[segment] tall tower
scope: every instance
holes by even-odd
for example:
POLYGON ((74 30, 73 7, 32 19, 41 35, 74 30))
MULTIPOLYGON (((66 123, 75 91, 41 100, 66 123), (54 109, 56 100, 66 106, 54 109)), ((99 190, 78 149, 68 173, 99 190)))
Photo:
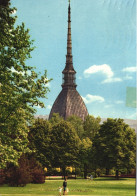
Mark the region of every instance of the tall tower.
POLYGON ((76 84, 76 71, 74 70, 73 63, 72 50, 71 31, 71 13, 70 2, 69 0, 68 13, 68 26, 67 43, 67 47, 66 64, 64 69, 62 72, 63 77, 62 86, 62 90, 56 99, 52 107, 49 117, 49 119, 51 118, 53 113, 57 113, 65 119, 70 116, 73 115, 80 117, 83 121, 88 114, 88 112, 83 100, 79 94, 76 89, 77 85, 76 84))

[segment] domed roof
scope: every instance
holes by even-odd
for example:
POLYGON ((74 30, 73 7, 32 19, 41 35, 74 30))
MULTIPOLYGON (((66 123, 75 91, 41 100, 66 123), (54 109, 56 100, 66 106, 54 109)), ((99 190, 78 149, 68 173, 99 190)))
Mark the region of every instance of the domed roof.
POLYGON ((51 118, 53 113, 57 113, 65 119, 67 119, 68 116, 75 115, 79 117, 83 120, 85 119, 85 118, 88 114, 88 112, 83 100, 79 94, 76 89, 62 89, 62 90, 55 101, 52 107, 49 117, 49 119, 51 118))

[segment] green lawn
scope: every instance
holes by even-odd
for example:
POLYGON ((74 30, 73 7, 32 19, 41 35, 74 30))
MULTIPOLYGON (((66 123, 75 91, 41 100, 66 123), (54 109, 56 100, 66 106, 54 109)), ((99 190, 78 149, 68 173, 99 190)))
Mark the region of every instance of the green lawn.
MULTIPOLYGON (((94 195, 115 196, 135 196, 135 179, 123 179, 117 180, 110 178, 97 178, 92 181, 88 180, 81 179, 75 180, 68 180, 68 185, 69 191, 68 195, 94 195)), ((5 185, 0 187, 0 196, 5 196, 3 195, 12 196, 21 196, 21 194, 27 196, 49 195, 58 195, 58 187, 63 185, 62 184, 63 180, 48 180, 43 184, 28 184, 27 186, 23 187, 9 187, 5 185)))

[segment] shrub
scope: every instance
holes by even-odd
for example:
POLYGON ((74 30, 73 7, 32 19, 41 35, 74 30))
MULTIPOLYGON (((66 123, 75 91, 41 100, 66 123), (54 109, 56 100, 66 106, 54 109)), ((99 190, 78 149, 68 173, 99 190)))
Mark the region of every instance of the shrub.
POLYGON ((31 179, 30 172, 29 174, 27 170, 23 168, 22 170, 22 168, 12 167, 9 172, 9 185, 12 186, 19 186, 23 187, 24 186, 28 183, 30 183, 31 179))
POLYGON ((1 169, 0 170, 0 185, 3 185, 5 182, 5 170, 1 169))
POLYGON ((18 166, 9 165, 7 171, 7 183, 11 186, 25 186, 26 184, 31 182, 31 175, 29 166, 29 162, 24 155, 19 159, 18 163, 19 161, 18 165, 19 164, 18 166))
POLYGON ((45 174, 44 170, 42 166, 35 158, 31 157, 29 159, 29 166, 32 178, 31 183, 36 183, 40 184, 45 182, 45 174))
POLYGON ((44 170, 43 172, 42 168, 34 168, 32 171, 32 183, 37 183, 38 184, 45 183, 45 179, 44 170))
POLYGON ((18 167, 16 166, 10 165, 8 166, 6 178, 7 178, 7 183, 11 186, 24 186, 29 183, 43 183, 45 182, 45 178, 44 171, 40 163, 34 158, 28 157, 24 155, 22 155, 18 162, 19 163, 18 167))

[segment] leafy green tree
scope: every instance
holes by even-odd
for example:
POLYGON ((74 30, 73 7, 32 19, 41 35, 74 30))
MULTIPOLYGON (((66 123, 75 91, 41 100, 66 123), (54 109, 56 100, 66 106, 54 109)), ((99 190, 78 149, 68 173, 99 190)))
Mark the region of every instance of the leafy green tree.
POLYGON ((136 137, 135 130, 131 128, 127 125, 125 125, 125 130, 126 128, 125 135, 125 141, 124 139, 125 144, 124 151, 124 156, 125 154, 123 161, 123 167, 127 169, 127 173, 132 169, 134 169, 136 165, 135 159, 136 157, 136 137))
POLYGON ((76 131, 80 139, 84 138, 83 137, 84 131, 83 127, 83 123, 82 119, 74 115, 71 116, 67 118, 67 121, 70 122, 76 131))
POLYGON ((51 123, 50 125, 49 121, 41 119, 39 119, 39 118, 35 120, 35 122, 31 128, 30 126, 29 139, 29 145, 30 149, 34 152, 34 156, 43 166, 44 167, 49 167, 50 165, 50 148, 51 138, 50 140, 51 134, 51 123))
POLYGON ((25 30, 25 26, 23 23, 19 26, 15 26, 16 17, 12 15, 15 9, 8 6, 3 6, 3 3, 0 4, 0 112, 0 168, 5 167, 8 162, 11 162, 17 165, 17 161, 21 154, 30 151, 27 147, 28 142, 27 135, 29 130, 28 128, 28 124, 31 124, 32 119, 35 112, 34 106, 39 106, 44 107, 44 104, 40 100, 40 98, 45 98, 49 89, 45 86, 49 81, 47 78, 47 74, 45 70, 44 75, 40 77, 34 70, 34 68, 27 65, 26 62, 31 56, 30 55, 31 51, 35 48, 32 46, 34 42, 30 40, 29 29, 25 30))
POLYGON ((126 124, 124 123, 123 119, 114 119, 108 118, 107 121, 103 122, 100 129, 98 134, 95 137, 93 142, 93 146, 95 154, 94 154, 98 165, 101 167, 107 168, 108 170, 114 167, 116 170, 116 177, 118 180, 118 174, 120 169, 122 169, 126 167, 131 168, 131 167, 135 168, 135 161, 136 139, 135 130, 131 128, 126 124))
POLYGON ((84 129, 84 136, 87 137, 92 141, 96 133, 98 133, 99 129, 100 129, 100 125, 101 119, 100 117, 95 118, 94 116, 90 115, 88 115, 85 120, 83 125, 84 129))
POLYGON ((91 159, 92 147, 92 143, 90 139, 88 138, 84 138, 86 139, 82 139, 80 147, 80 150, 79 157, 81 165, 84 170, 84 176, 85 180, 87 178, 88 170, 88 169, 91 165, 91 159))
POLYGON ((52 167, 56 167, 56 168, 60 167, 62 169, 63 173, 64 177, 65 175, 65 173, 66 167, 70 166, 75 167, 78 163, 78 156, 79 150, 80 140, 75 130, 70 123, 63 120, 57 124, 55 124, 52 128, 51 137, 51 141, 50 148, 51 146, 51 151, 52 167))
POLYGON ((63 120, 63 117, 60 116, 59 113, 53 113, 52 117, 49 121, 52 125, 56 125, 54 124, 58 123, 63 120))

